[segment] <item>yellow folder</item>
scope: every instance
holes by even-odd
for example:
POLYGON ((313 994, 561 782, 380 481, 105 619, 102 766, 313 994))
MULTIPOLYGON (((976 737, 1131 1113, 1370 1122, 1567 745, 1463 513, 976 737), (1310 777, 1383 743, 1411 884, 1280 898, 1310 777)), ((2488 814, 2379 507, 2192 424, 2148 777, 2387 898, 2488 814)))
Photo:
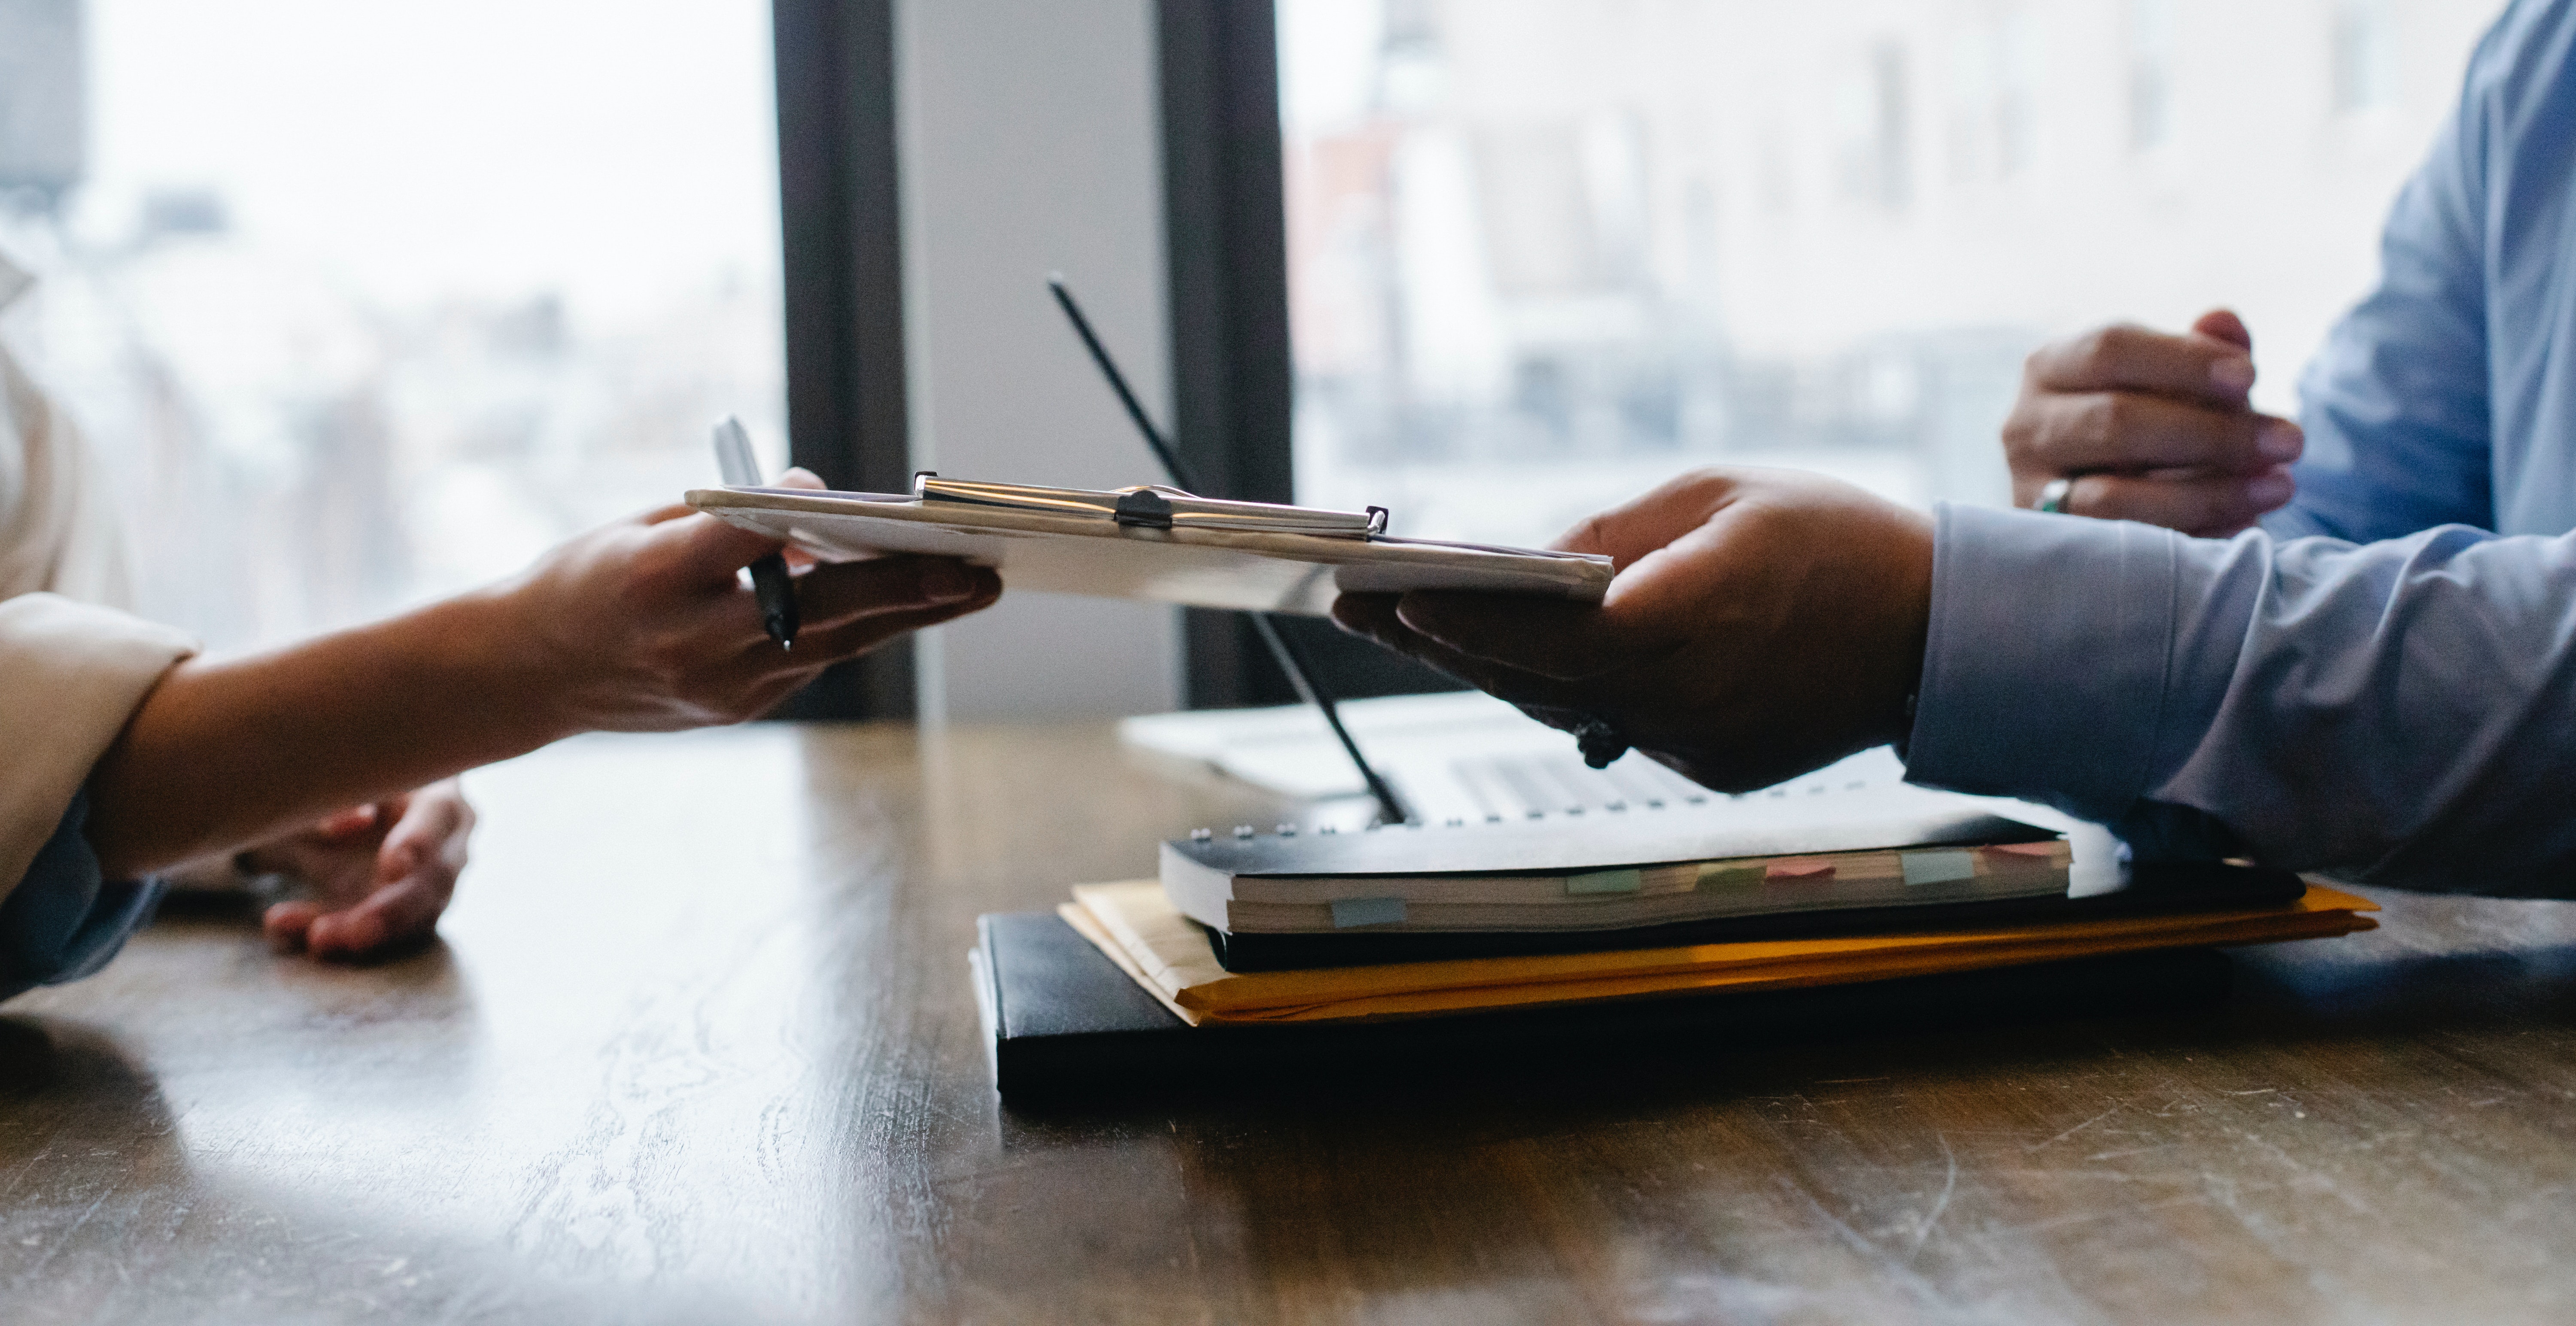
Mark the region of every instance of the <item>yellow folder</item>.
POLYGON ((1860 982, 2162 948, 2240 945, 2337 936, 2375 928, 2368 900, 2313 884, 2300 900, 2268 907, 1957 929, 1710 944, 1621 951, 1471 959, 1237 974, 1222 969, 1203 930, 1169 904, 1157 880, 1075 886, 1075 901, 1058 908, 1065 920, 1167 1006, 1192 1025, 1374 1020, 1641 997, 1692 991, 1744 991, 1860 982))

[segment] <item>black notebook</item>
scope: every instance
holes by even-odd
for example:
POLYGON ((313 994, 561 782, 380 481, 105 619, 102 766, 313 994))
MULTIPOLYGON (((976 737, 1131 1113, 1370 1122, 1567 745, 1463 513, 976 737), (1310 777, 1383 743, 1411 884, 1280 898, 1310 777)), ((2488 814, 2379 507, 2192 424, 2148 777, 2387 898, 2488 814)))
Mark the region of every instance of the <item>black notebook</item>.
POLYGON ((1633 1062, 1639 1050, 1706 1049, 2055 1017, 2182 1011, 2216 1002, 2227 993, 2231 969, 2225 955, 2208 949, 2169 950, 1820 988, 1736 994, 1699 994, 1545 1009, 1521 1009, 1394 1022, 1254 1027, 1189 1027, 1052 912, 982 915, 970 962, 989 1061, 1000 1093, 1020 1101, 1300 1083, 1416 1081, 1443 1075, 1549 1072, 1610 1055, 1633 1062))

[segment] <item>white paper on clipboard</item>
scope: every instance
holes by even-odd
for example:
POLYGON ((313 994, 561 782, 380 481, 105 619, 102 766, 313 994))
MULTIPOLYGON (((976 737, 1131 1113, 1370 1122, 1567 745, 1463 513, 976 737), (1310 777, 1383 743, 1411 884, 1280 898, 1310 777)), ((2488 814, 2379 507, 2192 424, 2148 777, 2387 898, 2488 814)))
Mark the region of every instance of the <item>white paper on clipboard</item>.
POLYGON ((1229 529, 1139 527, 1110 519, 890 495, 773 488, 726 487, 689 491, 688 505, 740 527, 783 539, 826 560, 840 561, 892 553, 949 555, 998 570, 1007 588, 1156 601, 1200 607, 1325 616, 1339 593, 1429 589, 1534 594, 1598 603, 1612 576, 1607 557, 1418 540, 1229 529))

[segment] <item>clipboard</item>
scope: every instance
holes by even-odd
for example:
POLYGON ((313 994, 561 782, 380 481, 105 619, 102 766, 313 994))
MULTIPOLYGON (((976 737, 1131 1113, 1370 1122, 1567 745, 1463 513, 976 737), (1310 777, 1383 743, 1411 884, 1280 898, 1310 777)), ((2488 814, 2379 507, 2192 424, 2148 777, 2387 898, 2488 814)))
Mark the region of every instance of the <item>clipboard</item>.
POLYGON ((907 495, 740 486, 690 490, 688 505, 741 528, 781 539, 829 562, 903 553, 952 556, 999 571, 1007 588, 1155 601, 1197 607, 1323 616, 1340 593, 1442 590, 1531 594, 1598 603, 1612 578, 1612 559, 1595 555, 1387 536, 1382 508, 1358 512, 1203 498, 1163 486, 1091 490, 953 480, 924 472, 907 495))

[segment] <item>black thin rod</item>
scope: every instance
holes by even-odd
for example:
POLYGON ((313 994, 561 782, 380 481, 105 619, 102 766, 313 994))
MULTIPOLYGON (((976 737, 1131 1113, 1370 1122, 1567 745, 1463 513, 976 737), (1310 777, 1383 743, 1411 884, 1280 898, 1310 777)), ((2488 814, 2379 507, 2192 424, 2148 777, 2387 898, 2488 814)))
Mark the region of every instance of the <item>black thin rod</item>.
POLYGON ((1050 274, 1046 283, 1055 300, 1073 326, 1091 356, 1175 486, 1195 495, 1202 491, 1176 451, 1151 420, 1059 274, 1050 274))
MULTIPOLYGON (((1267 612, 1248 613, 1261 639, 1303 700, 1318 710, 1363 779, 1384 823, 1401 824, 1410 821, 1410 813, 1389 783, 1370 764, 1342 721, 1335 698, 1321 686, 1304 654, 1277 627, 1267 612)), ((1059 274, 1048 276, 1048 288, 1175 486, 1194 494, 1200 491, 1175 451, 1149 417, 1059 274)))
POLYGON ((1409 812, 1393 789, 1368 762, 1338 714, 1338 702, 1318 687, 1312 669, 1302 652, 1284 633, 1280 632, 1269 613, 1248 613, 1258 634, 1281 665, 1303 700, 1318 710, 1362 777, 1371 796, 1376 800, 1382 822, 1398 825, 1410 821, 1409 812))

